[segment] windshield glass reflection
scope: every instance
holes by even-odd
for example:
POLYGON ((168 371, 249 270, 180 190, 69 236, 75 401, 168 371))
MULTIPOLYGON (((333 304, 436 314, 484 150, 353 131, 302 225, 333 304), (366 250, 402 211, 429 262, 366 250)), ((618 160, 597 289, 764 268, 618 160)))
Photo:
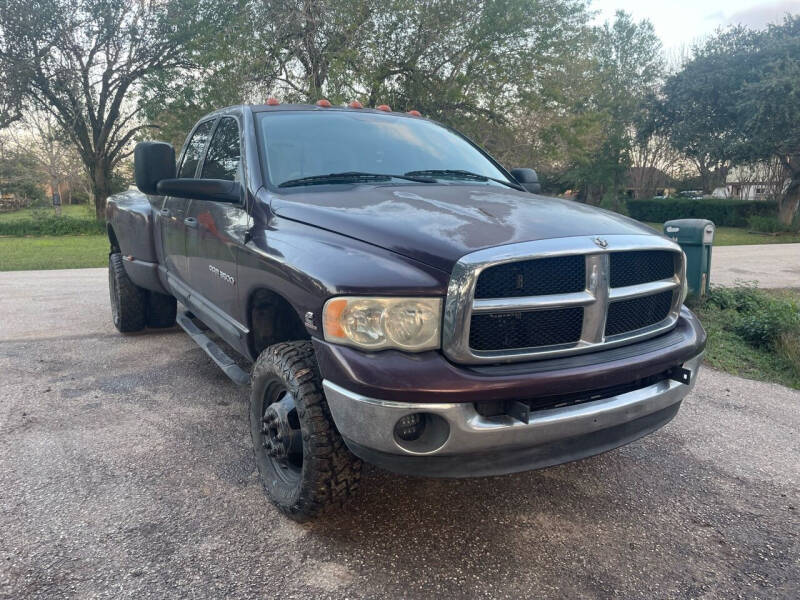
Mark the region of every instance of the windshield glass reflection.
MULTIPOLYGON (((507 181, 505 175, 467 141, 445 128, 428 121, 391 115, 335 111, 323 112, 298 111, 281 113, 261 113, 257 115, 260 121, 262 143, 266 143, 267 165, 271 182, 276 185, 296 179, 338 173, 352 172, 401 175, 409 172, 425 170, 460 170, 507 181)), ((487 184, 498 185, 488 180, 487 184)))

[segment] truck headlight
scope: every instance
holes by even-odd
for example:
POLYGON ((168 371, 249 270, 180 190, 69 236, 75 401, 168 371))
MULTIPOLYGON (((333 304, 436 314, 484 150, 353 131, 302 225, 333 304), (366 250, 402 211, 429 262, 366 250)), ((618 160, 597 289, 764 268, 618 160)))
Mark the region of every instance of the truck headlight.
POLYGON ((327 301, 323 309, 323 331, 325 340, 369 350, 375 350, 391 348, 415 352, 439 348, 440 344, 440 326, 442 314, 442 298, 337 297, 327 301))

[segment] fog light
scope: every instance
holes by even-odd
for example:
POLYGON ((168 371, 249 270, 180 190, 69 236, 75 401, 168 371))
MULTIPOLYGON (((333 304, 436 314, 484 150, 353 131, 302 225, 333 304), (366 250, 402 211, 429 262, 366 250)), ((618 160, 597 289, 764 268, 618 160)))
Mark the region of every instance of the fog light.
POLYGON ((424 414, 420 413, 414 413, 405 416, 398 420, 395 426, 395 435, 400 439, 404 441, 413 441, 419 439, 422 435, 425 429, 426 420, 424 414))

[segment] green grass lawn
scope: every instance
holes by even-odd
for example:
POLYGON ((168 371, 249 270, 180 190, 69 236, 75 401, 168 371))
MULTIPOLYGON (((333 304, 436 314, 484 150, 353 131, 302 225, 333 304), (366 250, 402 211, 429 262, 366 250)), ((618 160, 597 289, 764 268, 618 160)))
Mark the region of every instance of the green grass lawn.
MULTIPOLYGON (((752 233, 748 232, 746 229, 730 227, 718 227, 715 233, 714 246, 746 245, 763 244, 790 243, 800 243, 800 234, 783 234, 775 235, 752 233)), ((663 225, 658 223, 652 223, 648 222, 644 223, 660 232, 663 232, 663 225)))
MULTIPOLYGON (((23 209, 10 212, 4 212, 0 213, 0 222, 7 222, 16 221, 34 218, 36 214, 45 214, 55 216, 55 209, 52 207, 32 209, 23 209)), ((81 219, 94 218, 94 207, 84 204, 78 205, 66 205, 62 206, 62 216, 66 216, 81 219)))
POLYGON ((107 266, 109 245, 106 235, 84 235, 80 236, 5 237, 0 237, 0 271, 80 268, 107 266))

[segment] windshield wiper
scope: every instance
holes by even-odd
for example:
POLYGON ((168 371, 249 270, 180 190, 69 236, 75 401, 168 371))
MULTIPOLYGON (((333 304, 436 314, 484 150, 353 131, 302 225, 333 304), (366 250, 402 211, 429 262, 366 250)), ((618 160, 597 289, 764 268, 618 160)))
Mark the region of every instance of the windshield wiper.
POLYGON ((414 174, 407 174, 403 175, 393 174, 386 174, 352 171, 342 172, 311 176, 284 181, 277 187, 289 187, 309 185, 317 185, 331 183, 350 183, 364 181, 387 181, 391 179, 400 179, 422 183, 436 183, 433 179, 429 177, 414 176, 414 174))
POLYGON ((515 189, 524 191, 522 187, 518 184, 508 181, 483 175, 465 170, 453 169, 432 169, 428 170, 419 170, 406 172, 405 176, 415 176, 434 177, 480 181, 493 181, 515 189))

